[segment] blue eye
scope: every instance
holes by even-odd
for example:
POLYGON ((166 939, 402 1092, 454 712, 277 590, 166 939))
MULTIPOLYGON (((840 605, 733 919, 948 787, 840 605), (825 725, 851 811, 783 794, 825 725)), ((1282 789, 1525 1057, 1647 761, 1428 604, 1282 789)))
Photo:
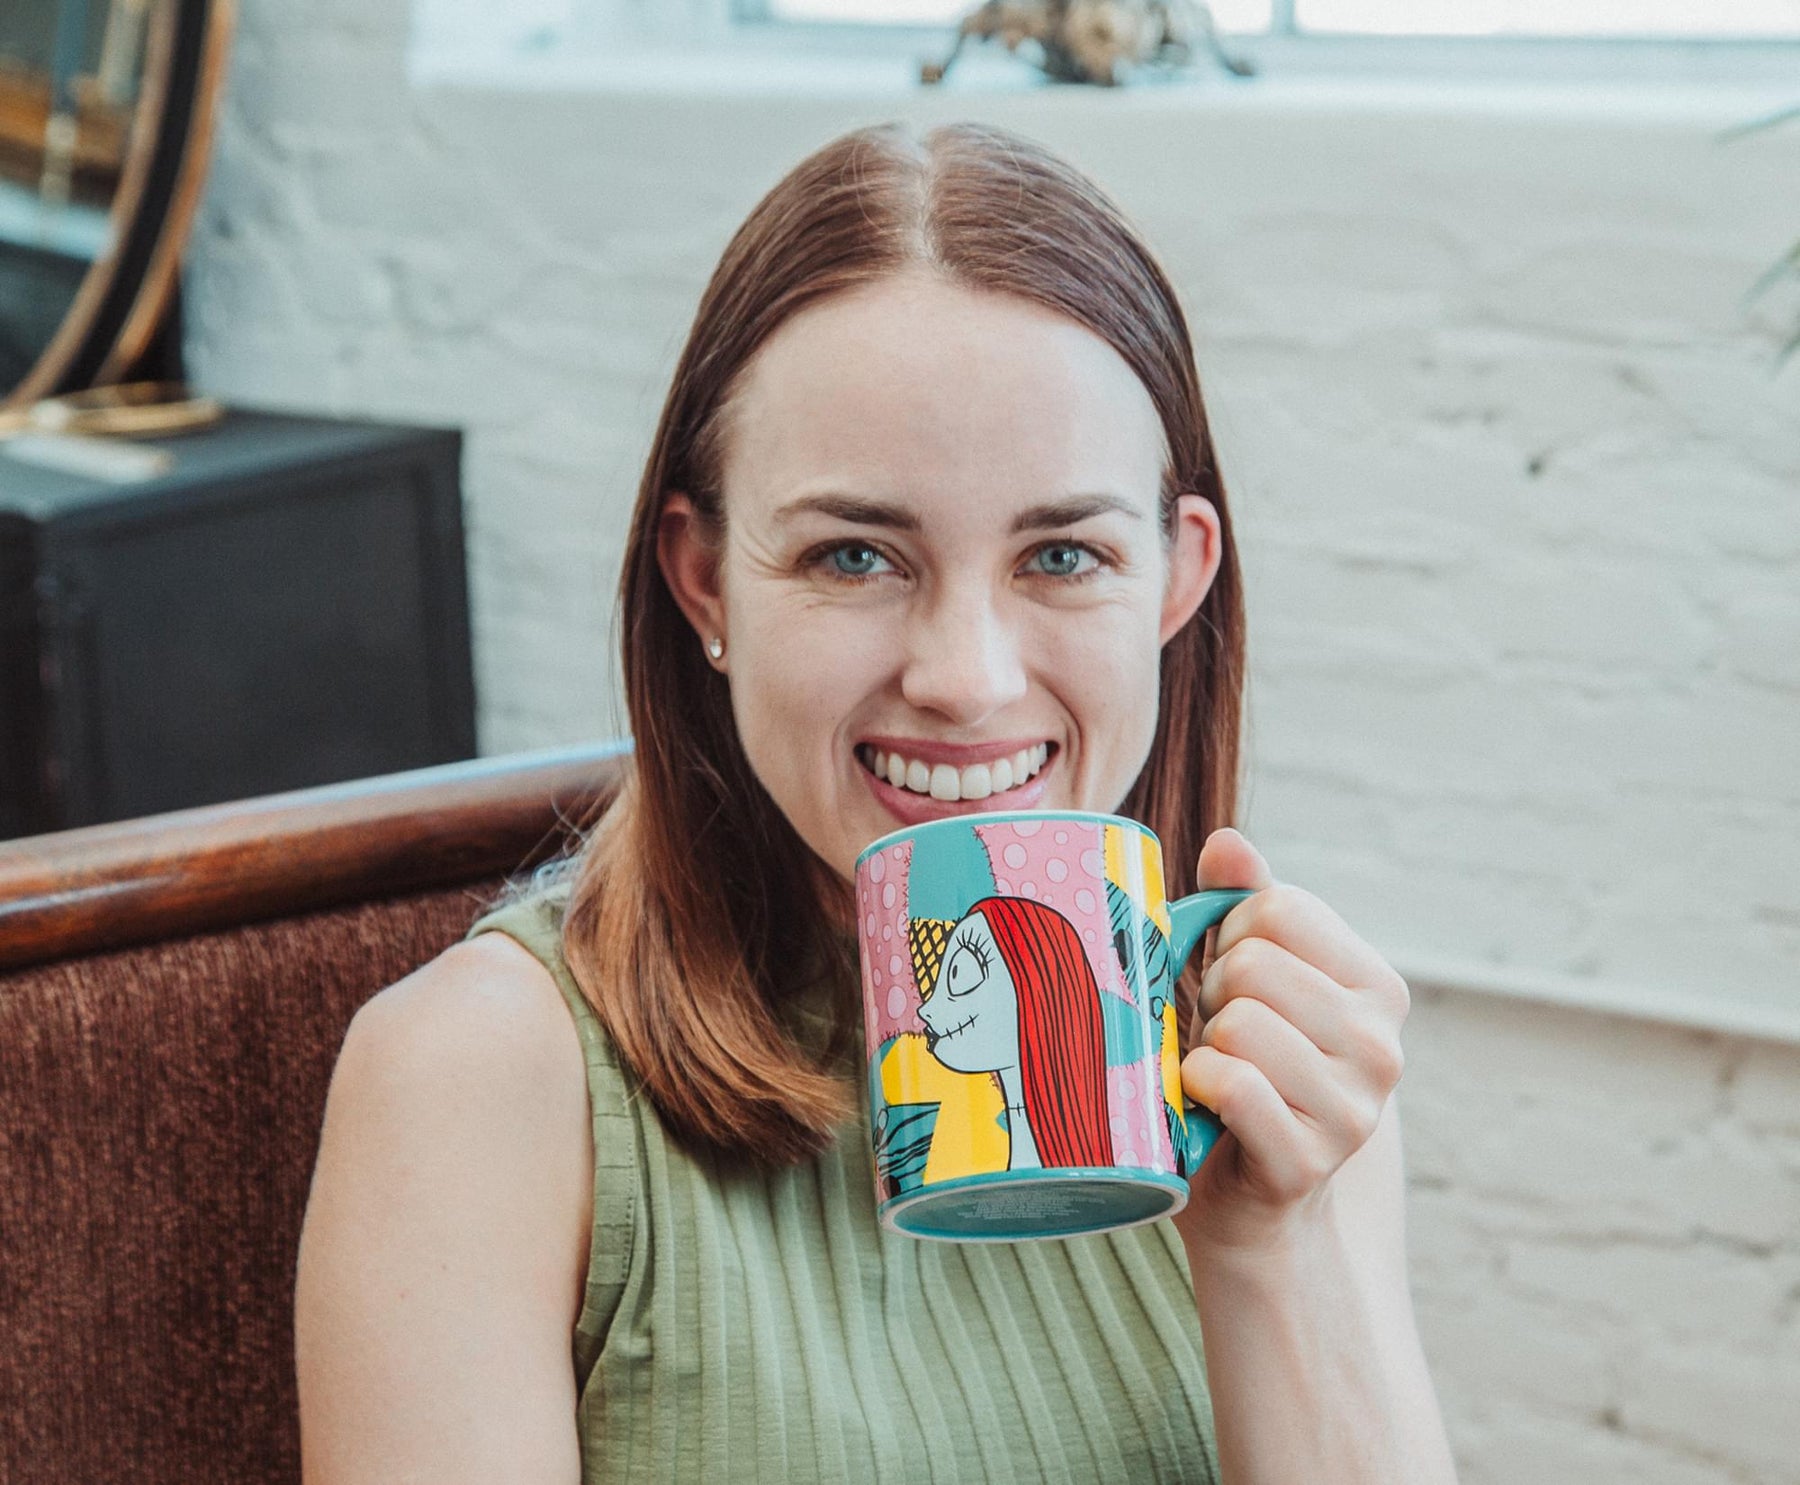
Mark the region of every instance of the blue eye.
POLYGON ((1050 576, 1061 577, 1081 576, 1094 569, 1081 566, 1083 558, 1093 558, 1094 554, 1086 547, 1072 543, 1052 543, 1039 548, 1033 555, 1033 560, 1040 572, 1050 576))
MULTIPOLYGON (((851 582, 866 581, 894 571, 892 562, 873 544, 860 541, 844 541, 817 548, 806 560, 807 566, 823 566, 826 575, 851 582)), ((1092 548, 1077 542, 1051 542, 1038 548, 1027 558, 1027 568, 1039 575, 1066 580, 1081 580, 1098 574, 1107 564, 1092 548)))
POLYGON ((832 548, 832 565, 847 578, 867 578, 869 562, 880 562, 880 554, 875 548, 860 544, 852 544, 832 548), (850 558, 850 565, 846 565, 842 559, 847 553, 850 558))
POLYGON ((872 563, 886 562, 886 558, 867 542, 833 542, 806 554, 805 566, 823 570, 824 576, 847 583, 868 583, 883 575, 872 563))

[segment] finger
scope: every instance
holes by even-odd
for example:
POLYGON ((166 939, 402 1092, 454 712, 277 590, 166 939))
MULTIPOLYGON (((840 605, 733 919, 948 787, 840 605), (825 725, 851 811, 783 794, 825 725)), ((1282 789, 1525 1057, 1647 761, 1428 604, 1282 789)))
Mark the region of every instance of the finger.
POLYGON ((1263 938, 1242 939, 1213 959, 1202 977, 1196 1008, 1205 1023, 1219 1016, 1231 1000, 1248 997, 1265 1003, 1323 1051, 1338 1056, 1354 1050, 1354 992, 1282 947, 1263 938))
MULTIPOLYGON (((1211 832, 1203 844, 1198 860, 1196 874, 1198 889, 1202 891, 1235 888, 1258 892, 1274 884, 1272 872, 1260 852, 1234 827, 1222 827, 1211 832)), ((1200 962, 1204 967, 1216 954, 1218 938, 1233 913, 1241 912, 1248 902, 1235 906, 1222 922, 1208 929, 1203 940, 1200 962)))
POLYGON ((1275 943, 1344 986, 1375 990, 1391 995, 1404 984, 1383 957, 1353 931, 1337 913, 1315 895, 1291 884, 1274 884, 1236 906, 1221 922, 1214 948, 1215 957, 1223 957, 1235 944, 1254 937, 1275 943))
POLYGON ((1211 1109, 1244 1146, 1246 1152, 1259 1160, 1275 1159, 1300 1149, 1306 1136, 1297 1116, 1261 1070, 1251 1062, 1227 1054, 1214 1047, 1202 1045, 1189 1052, 1181 1065, 1182 1087, 1187 1097, 1211 1109))
POLYGON ((1398 1083, 1404 1064, 1400 1033, 1407 1011, 1405 981, 1400 981, 1400 1000, 1395 1004, 1376 992, 1345 987, 1277 945, 1262 939, 1245 939, 1207 967, 1195 1008, 1202 1021, 1200 1031, 1241 999, 1263 1002, 1348 1074, 1355 1085, 1383 1099, 1398 1083))
POLYGON ((1342 1084, 1347 1072, 1298 1029, 1263 1001, 1238 997, 1205 1025, 1200 1043, 1255 1066, 1285 1102, 1311 1129, 1328 1134, 1333 1145, 1347 1147, 1362 1132, 1357 1122, 1358 1100, 1342 1084))
POLYGON ((1256 891, 1273 884, 1274 879, 1268 864, 1261 854, 1240 832, 1230 827, 1223 827, 1210 833, 1203 845, 1197 865, 1197 881, 1200 890, 1240 888, 1256 891))

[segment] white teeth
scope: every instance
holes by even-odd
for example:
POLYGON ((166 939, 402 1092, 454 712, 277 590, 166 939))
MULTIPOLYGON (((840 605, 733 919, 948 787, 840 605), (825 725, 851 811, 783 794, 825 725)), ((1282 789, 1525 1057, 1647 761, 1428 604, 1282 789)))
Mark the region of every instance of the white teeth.
POLYGON ((1049 744, 1041 743, 990 763, 971 765, 960 770, 947 763, 932 765, 872 748, 862 754, 871 771, 894 786, 947 802, 984 799, 1023 785, 1046 764, 1049 744))

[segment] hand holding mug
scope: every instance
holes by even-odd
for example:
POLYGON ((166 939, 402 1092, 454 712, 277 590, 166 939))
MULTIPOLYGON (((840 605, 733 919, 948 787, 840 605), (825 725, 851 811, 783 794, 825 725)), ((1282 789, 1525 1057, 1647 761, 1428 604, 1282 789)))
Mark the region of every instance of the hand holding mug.
POLYGON ((1301 888, 1276 882, 1261 854, 1237 831, 1223 828, 1209 835, 1198 862, 1202 889, 1237 888, 1252 892, 1219 923, 1213 958, 1205 972, 1180 1080, 1187 1096, 1215 1111, 1227 1130, 1192 1180, 1193 1198, 1176 1221, 1189 1239, 1234 1246, 1258 1242, 1323 1193, 1332 1175, 1371 1137, 1402 1071, 1400 1031, 1410 1003, 1405 980, 1327 905, 1301 888))

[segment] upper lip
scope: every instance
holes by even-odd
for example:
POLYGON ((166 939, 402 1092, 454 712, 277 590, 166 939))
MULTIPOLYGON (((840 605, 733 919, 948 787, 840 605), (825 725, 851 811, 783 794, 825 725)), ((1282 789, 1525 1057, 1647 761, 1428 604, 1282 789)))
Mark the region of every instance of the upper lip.
POLYGON ((908 760, 933 765, 941 763, 960 768, 977 764, 992 763, 1002 758, 1011 758, 1022 750, 1048 744, 1053 751, 1055 744, 1041 736, 977 743, 957 744, 887 736, 872 736, 862 739, 862 745, 881 752, 896 753, 908 760))

